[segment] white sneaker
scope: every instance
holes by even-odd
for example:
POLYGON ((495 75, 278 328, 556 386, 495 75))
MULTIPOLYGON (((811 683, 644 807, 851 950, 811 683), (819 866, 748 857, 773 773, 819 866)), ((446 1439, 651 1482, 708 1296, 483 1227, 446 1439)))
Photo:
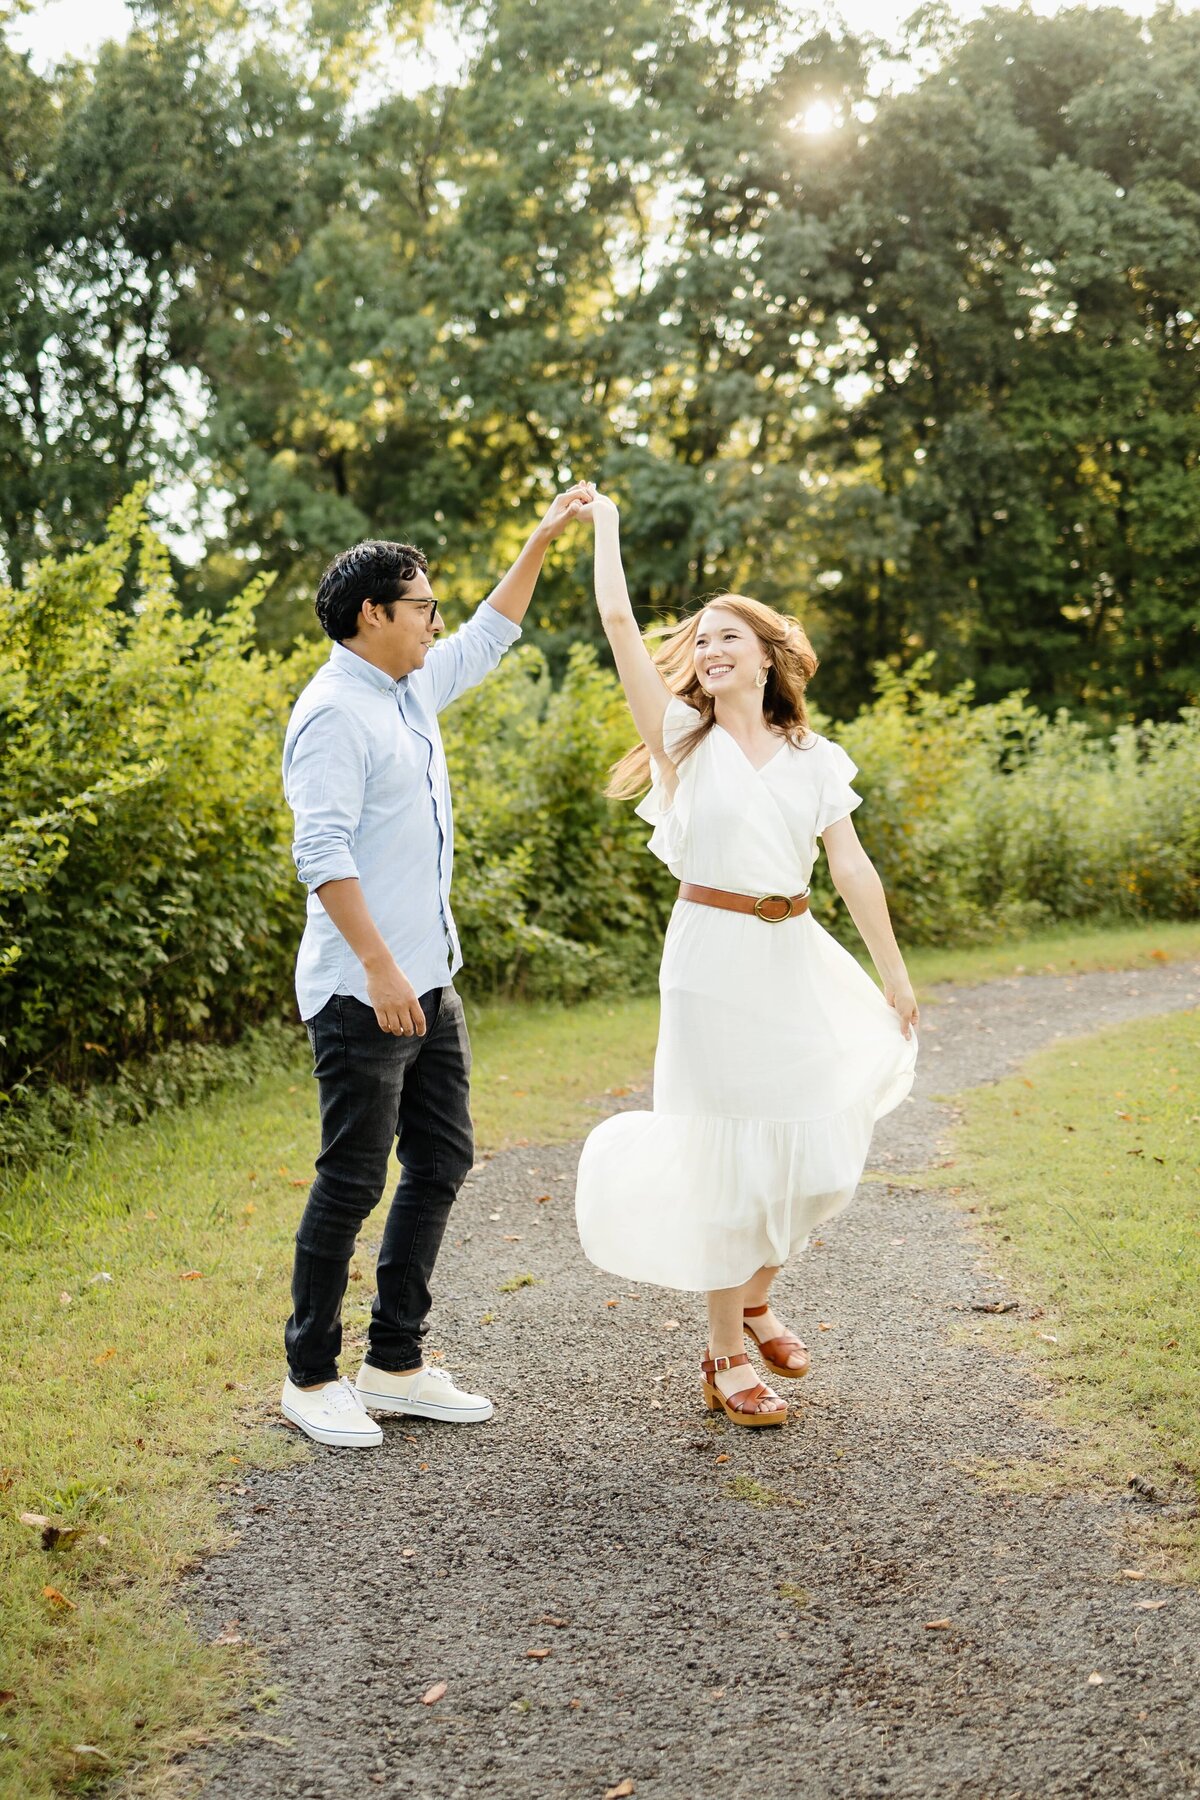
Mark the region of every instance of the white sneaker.
POLYGON ((317 1388, 303 1390, 287 1378, 282 1391, 281 1408, 286 1417, 317 1442, 340 1447, 373 1447, 382 1444, 383 1433, 378 1424, 369 1417, 355 1391, 346 1378, 317 1388))
POLYGON ((457 1424, 486 1421, 493 1415, 493 1403, 485 1397, 468 1393, 457 1388, 447 1370, 426 1366, 416 1371, 400 1374, 382 1370, 363 1363, 356 1380, 356 1392, 362 1403, 372 1410, 422 1417, 457 1424))

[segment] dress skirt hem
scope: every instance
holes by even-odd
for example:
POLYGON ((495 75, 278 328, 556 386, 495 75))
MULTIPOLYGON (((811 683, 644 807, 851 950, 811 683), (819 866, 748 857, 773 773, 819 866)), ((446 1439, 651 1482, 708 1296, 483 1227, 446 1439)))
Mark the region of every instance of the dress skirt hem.
POLYGON ((607 1119, 589 1136, 581 1157, 576 1196, 577 1221, 583 1252, 594 1265, 618 1277, 681 1291, 702 1292, 740 1286, 763 1266, 779 1266, 803 1247, 812 1231, 844 1209, 851 1202, 865 1167, 875 1122, 906 1099, 914 1080, 915 1039, 910 1053, 885 1088, 832 1115, 799 1122, 661 1112, 626 1112, 607 1119))

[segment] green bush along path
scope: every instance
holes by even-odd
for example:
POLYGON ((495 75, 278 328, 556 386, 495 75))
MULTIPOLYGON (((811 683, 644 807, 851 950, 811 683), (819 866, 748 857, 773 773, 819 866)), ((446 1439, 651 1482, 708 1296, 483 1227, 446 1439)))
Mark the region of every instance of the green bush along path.
MULTIPOLYGON (((175 1582, 195 1557, 223 1539, 222 1507, 254 1504, 241 1495, 253 1471, 292 1462, 299 1449, 274 1421, 274 1385, 294 1223, 311 1171, 316 1098, 301 1057, 283 1073, 104 1135, 72 1159, 52 1159, 6 1179, 0 1223, 4 1246, 0 1402, 9 1421, 0 1468, 4 1504, 0 1536, 6 1616, 0 1690, 12 1696, 0 1721, 0 1792, 29 1800, 144 1763, 157 1768, 170 1753, 211 1731, 245 1688, 275 1679, 242 1644, 208 1640, 251 1633, 214 1629, 198 1638, 179 1611, 175 1582), (19 1514, 43 1517, 64 1535, 52 1550, 19 1514)), ((1020 1217, 1003 1255, 1029 1255, 1029 1279, 1047 1310, 1034 1331, 1024 1308, 1013 1326, 1100 1418, 1116 1392, 1124 1414, 1117 1460, 1140 1453, 1139 1467, 1169 1492, 1198 1461, 1180 1419, 1190 1328, 1182 1315, 1187 1257, 1166 1270, 1152 1340, 1137 1329, 1138 1312, 1125 1283, 1086 1287, 1088 1257, 1101 1255, 1089 1231, 1133 1232, 1118 1199, 1118 1226, 1098 1222, 1075 1191, 1050 1249, 1020 1217), (1127 1300, 1134 1310, 1084 1321, 1088 1341, 1105 1331, 1110 1357, 1091 1368, 1072 1334, 1085 1287, 1101 1308, 1127 1300), (1138 1415, 1163 1401, 1169 1418, 1155 1435, 1138 1415)), ((595 999, 568 1010, 545 1004, 477 1009, 475 1086, 481 1142, 489 1148, 570 1141, 646 1075, 657 1015, 649 997, 595 999)), ((1162 1103, 1110 1072, 1117 1045, 1052 1063, 1076 1098, 1075 1125, 1118 1134, 1101 1167, 1130 1168, 1138 1183, 1137 1249, 1149 1293, 1164 1207, 1177 1225, 1175 1167, 1158 1163, 1186 1086, 1170 1092, 1188 1044, 1161 1066, 1162 1103), (1151 1110, 1164 1140, 1137 1121, 1151 1110)), ((1053 936, 961 958, 923 952, 917 979, 1002 977, 998 993, 1021 988, 1012 971, 1135 968, 1151 979, 1200 947, 1194 927, 1144 933, 1053 936)), ((1005 1088, 971 1101, 966 1142, 971 1160, 942 1173, 956 1185, 979 1182, 998 1209, 1025 1159, 1005 1088)), ((487 1336, 520 1291, 485 1295, 461 1326, 472 1351, 503 1379, 508 1351, 487 1336)), ((537 1274, 515 1206, 510 1220, 482 1224, 506 1280, 537 1274)), ((1058 1098, 1049 1100, 1038 1175, 1066 1180, 1084 1145, 1056 1146, 1058 1098)), ((924 1063, 936 1085, 947 1053, 936 1048, 959 991, 951 986, 927 1009, 924 1063)), ((347 1313, 351 1336, 363 1326, 370 1294, 370 1249, 357 1263, 347 1313)), ((1151 1079, 1160 1033, 1126 1028, 1137 1065, 1151 1079)), ((556 1331, 575 1331, 541 1277, 529 1300, 555 1306, 556 1331)), ((519 1212, 548 1220, 570 1197, 564 1187, 543 1210, 524 1197, 519 1212)), ((1034 1091, 1017 1078, 1016 1103, 1032 1130, 1034 1091)), ((1097 1463, 1086 1434, 1072 1455, 1072 1467, 1097 1463)), ((680 1418, 694 1410, 686 1379, 680 1389, 680 1418)), ((1003 1318, 988 1321, 989 1339, 1010 1329, 1003 1318)))
MULTIPOLYGON (((287 709, 324 651, 312 643, 281 657, 254 648, 257 582, 215 622, 182 610, 166 557, 137 494, 118 508, 100 545, 37 570, 24 590, 0 590, 0 1147, 24 1158, 78 1131, 79 1095, 119 1074, 122 1117, 190 1085, 178 1046, 226 1044, 285 1007, 304 896, 290 869, 291 820, 280 794, 278 750, 287 709)), ((862 835, 883 879, 905 947, 1003 946, 1040 929, 1195 920, 1200 861, 1200 711, 1097 738, 1064 714, 1048 719, 1019 696, 976 707, 969 688, 935 693, 922 666, 903 677, 880 667, 876 702, 834 731, 861 767, 862 835)), ((565 999, 651 988, 673 883, 645 849, 646 829, 629 808, 603 799, 605 772, 631 741, 627 711, 615 679, 587 645, 573 647, 557 685, 540 648, 524 644, 445 716, 458 824, 456 907, 470 959, 465 979, 476 996, 565 999)), ((845 939, 854 935, 818 864, 814 904, 823 923, 845 939)))

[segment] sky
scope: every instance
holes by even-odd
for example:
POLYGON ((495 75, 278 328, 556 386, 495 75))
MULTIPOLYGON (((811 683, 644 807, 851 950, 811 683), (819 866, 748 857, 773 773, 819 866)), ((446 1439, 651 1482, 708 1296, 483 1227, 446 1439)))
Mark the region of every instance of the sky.
MULTIPOLYGON (((26 17, 10 26, 10 40, 32 51, 37 66, 44 67, 66 52, 87 58, 104 39, 126 34, 131 16, 123 0, 45 0, 26 17)), ((841 0, 836 9, 850 28, 887 37, 915 8, 916 0, 841 0)), ((984 10, 982 0, 951 0, 952 11, 969 18, 984 10)), ((1157 0, 1116 0, 1125 10, 1143 17, 1153 11, 1157 0)), ((1079 0, 1034 0, 1034 11, 1049 14, 1079 0)), ((1181 0, 1181 11, 1200 11, 1200 0, 1181 0)))

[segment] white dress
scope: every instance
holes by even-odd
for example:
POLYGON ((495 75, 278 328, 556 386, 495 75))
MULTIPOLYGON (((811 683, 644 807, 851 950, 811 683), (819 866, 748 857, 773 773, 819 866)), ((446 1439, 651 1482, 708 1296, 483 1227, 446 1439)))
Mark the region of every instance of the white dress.
MULTIPOLYGON (((679 900, 669 922, 660 974, 661 1008, 652 1111, 620 1113, 599 1125, 586 1140, 577 1177, 577 1220, 583 1251, 593 1263, 619 1277, 698 1292, 741 1285, 760 1267, 783 1264, 815 1227, 849 1203, 860 1180, 875 1121, 900 1103, 912 1085, 917 1047, 874 982, 809 913, 777 923, 679 900)), ((808 885, 820 833, 861 803, 849 785, 856 768, 841 746, 811 735, 803 749, 784 743, 771 762, 756 771, 733 737, 717 726, 679 766, 676 794, 669 798, 656 767, 654 786, 636 812, 655 827, 649 846, 679 879, 758 896, 801 893, 808 885)), ((664 744, 670 756, 698 720, 694 709, 672 699, 664 723, 664 744)))

